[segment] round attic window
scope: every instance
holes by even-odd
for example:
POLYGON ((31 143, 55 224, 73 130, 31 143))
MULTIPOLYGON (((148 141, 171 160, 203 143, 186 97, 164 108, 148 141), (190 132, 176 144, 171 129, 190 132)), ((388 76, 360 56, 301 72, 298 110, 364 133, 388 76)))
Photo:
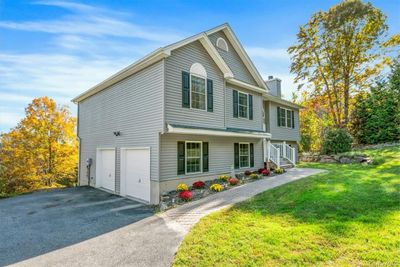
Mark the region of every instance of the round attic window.
POLYGON ((226 42, 223 38, 219 37, 221 38, 218 38, 216 43, 217 47, 225 51, 228 51, 228 46, 226 42))

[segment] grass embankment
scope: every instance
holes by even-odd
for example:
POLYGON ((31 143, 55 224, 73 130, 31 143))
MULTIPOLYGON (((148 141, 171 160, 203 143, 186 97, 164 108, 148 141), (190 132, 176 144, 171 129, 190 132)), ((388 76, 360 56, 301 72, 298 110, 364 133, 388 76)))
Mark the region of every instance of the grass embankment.
POLYGON ((174 266, 246 266, 315 265, 400 266, 400 146, 382 149, 360 151, 376 159, 376 165, 364 166, 357 164, 346 165, 311 163, 300 166, 326 169, 328 172, 300 180, 262 193, 229 209, 215 213, 201 220, 186 237, 177 254, 174 262, 174 266))

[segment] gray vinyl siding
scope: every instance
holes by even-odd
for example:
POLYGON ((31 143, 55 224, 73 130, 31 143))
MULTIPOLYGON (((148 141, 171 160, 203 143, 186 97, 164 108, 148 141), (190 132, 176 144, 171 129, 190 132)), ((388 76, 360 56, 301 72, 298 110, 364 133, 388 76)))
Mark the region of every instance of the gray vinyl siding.
POLYGON ((120 190, 120 147, 150 147, 151 159, 151 167, 150 174, 152 180, 159 180, 159 134, 162 130, 163 126, 163 99, 164 77, 164 63, 161 61, 149 67, 90 97, 79 103, 79 136, 81 140, 80 170, 80 185, 87 185, 85 162, 87 158, 93 158, 93 164, 90 171, 93 178, 92 185, 95 185, 96 165, 96 148, 105 148, 109 147, 116 148, 116 186, 115 190, 118 194, 120 190), (113 131, 120 131, 120 136, 114 136, 113 131))
POLYGON ((222 73, 199 41, 197 41, 172 51, 171 56, 166 59, 166 65, 165 69, 166 75, 165 86, 165 114, 166 122, 172 124, 177 124, 191 126, 219 128, 224 128, 224 79, 222 73), (202 64, 206 70, 207 74, 207 78, 213 80, 213 97, 214 101, 213 112, 209 112, 205 110, 182 108, 182 71, 190 72, 190 68, 195 62, 202 64))
POLYGON ((236 79, 240 80, 253 85, 258 86, 257 82, 255 80, 244 64, 240 57, 229 41, 225 34, 221 31, 219 31, 208 36, 210 40, 216 48, 223 59, 229 67, 233 73, 236 79), (227 42, 228 48, 228 52, 221 49, 216 46, 216 42, 219 37, 223 38, 227 42))
POLYGON ((224 173, 231 173, 231 168, 234 164, 234 143, 239 142, 248 142, 254 144, 254 168, 235 170, 235 172, 241 172, 250 169, 258 169, 263 167, 263 154, 262 139, 240 138, 212 136, 182 135, 178 134, 166 134, 161 136, 161 142, 160 181, 185 178, 201 177, 211 175, 217 176, 224 173), (177 175, 177 141, 198 141, 209 142, 209 172, 195 174, 177 175))
POLYGON ((263 122, 262 113, 263 99, 261 94, 238 87, 230 84, 226 84, 226 127, 231 128, 236 128, 254 130, 263 130, 263 122), (233 115, 233 90, 235 90, 253 95, 253 120, 242 118, 235 118, 233 115))
POLYGON ((267 121, 268 125, 267 128, 269 128, 272 137, 271 140, 292 141, 300 141, 299 120, 299 110, 274 102, 268 101, 266 105, 268 112, 267 121), (290 128, 282 127, 278 126, 277 119, 277 109, 278 105, 280 107, 294 110, 295 128, 290 128))

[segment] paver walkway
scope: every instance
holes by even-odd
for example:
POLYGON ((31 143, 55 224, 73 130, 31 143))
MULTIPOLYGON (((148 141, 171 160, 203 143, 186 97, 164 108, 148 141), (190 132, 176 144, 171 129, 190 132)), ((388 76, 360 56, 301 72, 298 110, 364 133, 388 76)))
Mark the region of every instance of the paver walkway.
POLYGON ((205 198, 148 218, 89 240, 18 263, 17 266, 170 266, 177 249, 186 234, 194 224, 198 222, 200 218, 210 213, 242 201, 264 191, 323 171, 316 169, 294 168, 282 175, 269 178, 250 183, 216 194, 211 195, 205 198))

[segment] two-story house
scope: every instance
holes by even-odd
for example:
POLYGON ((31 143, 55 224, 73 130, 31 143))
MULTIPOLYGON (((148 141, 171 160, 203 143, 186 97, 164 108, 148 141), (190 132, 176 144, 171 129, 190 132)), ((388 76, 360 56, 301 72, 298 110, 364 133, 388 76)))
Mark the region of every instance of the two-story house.
POLYGON ((279 166, 288 161, 295 164, 297 145, 299 138, 299 106, 281 98, 281 80, 272 77, 264 81, 228 24, 227 23, 157 50, 73 99, 78 106, 79 168, 79 184, 94 186, 121 195, 156 204, 162 192, 176 188, 177 183, 214 179, 219 175, 258 169, 269 161, 279 166))

